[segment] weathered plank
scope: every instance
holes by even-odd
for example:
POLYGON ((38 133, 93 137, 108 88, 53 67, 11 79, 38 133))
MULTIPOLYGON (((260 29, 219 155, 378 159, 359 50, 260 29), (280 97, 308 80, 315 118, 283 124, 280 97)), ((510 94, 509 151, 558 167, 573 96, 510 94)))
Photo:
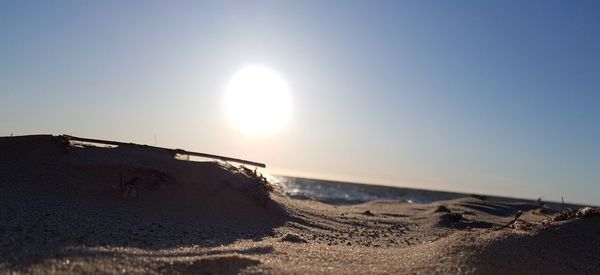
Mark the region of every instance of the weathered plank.
POLYGON ((249 165, 265 168, 266 164, 246 160, 235 158, 210 154, 188 151, 181 149, 173 149, 153 146, 122 142, 106 140, 94 139, 88 138, 78 137, 67 135, 63 135, 63 137, 69 140, 94 143, 111 145, 120 146, 133 146, 131 145, 143 146, 168 151, 174 154, 180 154, 201 157, 215 159, 249 165))

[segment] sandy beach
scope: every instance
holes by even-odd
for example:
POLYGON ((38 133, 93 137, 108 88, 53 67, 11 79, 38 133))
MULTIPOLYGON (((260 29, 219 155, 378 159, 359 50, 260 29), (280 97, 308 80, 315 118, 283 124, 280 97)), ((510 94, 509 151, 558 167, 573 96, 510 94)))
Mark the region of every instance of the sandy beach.
POLYGON ((312 200, 299 200, 288 198, 251 170, 214 162, 195 162, 182 160, 167 152, 135 145, 112 148, 68 144, 59 136, 0 137, 0 273, 32 273, 225 274, 390 274, 594 274, 600 271, 600 217, 596 208, 576 210, 550 208, 534 202, 508 203, 473 197, 422 204, 399 201, 376 201, 355 205, 335 206, 312 200))

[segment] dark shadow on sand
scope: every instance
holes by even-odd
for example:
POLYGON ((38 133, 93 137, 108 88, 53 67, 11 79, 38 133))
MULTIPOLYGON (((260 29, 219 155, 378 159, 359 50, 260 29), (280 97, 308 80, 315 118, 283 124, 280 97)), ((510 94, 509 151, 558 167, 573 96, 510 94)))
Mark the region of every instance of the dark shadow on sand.
POLYGON ((152 257, 169 258, 192 257, 197 257, 234 254, 245 255, 255 255, 272 254, 276 250, 271 246, 262 246, 258 247, 255 247, 243 249, 223 249, 198 252, 163 252, 155 250, 140 252, 125 252, 121 251, 117 252, 107 251, 91 251, 88 249, 75 248, 70 250, 77 253, 77 257, 106 258, 111 259, 115 257, 152 257))
MULTIPOLYGON (((223 171, 212 169, 216 164, 165 160, 162 155, 140 149, 141 162, 131 161, 132 154, 120 150, 96 149, 98 155, 82 151, 78 154, 62 151, 61 146, 51 135, 0 139, 0 263, 10 268, 21 269, 47 260, 81 256, 81 248, 112 247, 138 248, 149 252, 181 247, 198 246, 200 250, 230 244, 239 240, 259 240, 275 234, 274 229, 286 223, 290 218, 283 206, 271 200, 264 202, 254 201, 252 196, 229 186, 213 190, 207 195, 202 184, 185 189, 163 196, 161 192, 171 190, 172 186, 146 193, 141 193, 138 197, 125 199, 111 186, 119 183, 118 173, 111 167, 101 170, 98 165, 86 170, 79 164, 88 160, 102 162, 134 164, 140 167, 164 167, 156 164, 166 163, 165 169, 173 175, 179 175, 177 171, 190 172, 192 176, 201 175, 196 171, 205 171, 208 176, 223 171), (203 196, 196 198, 196 188, 203 196)), ((240 254, 253 254, 270 253, 272 248, 258 248, 231 252, 240 254)))
MULTIPOLYGON (((112 209, 108 210, 88 205, 80 205, 56 201, 51 203, 46 199, 40 199, 32 196, 30 200, 8 201, 3 200, 0 208, 0 261, 16 268, 22 268, 48 259, 82 255, 76 249, 73 256, 66 248, 77 247, 129 247, 153 251, 194 245, 204 249, 230 244, 239 240, 259 240, 265 237, 274 235, 274 228, 281 226, 288 220, 282 209, 279 215, 274 203, 267 206, 275 213, 269 221, 261 220, 259 225, 233 221, 227 221, 228 217, 223 217, 223 221, 207 220, 187 220, 180 217, 171 217, 165 213, 146 213, 137 209, 112 209)), ((244 251, 224 251, 208 253, 204 255, 218 253, 261 254, 272 252, 272 248, 252 248, 244 251)))
POLYGON ((511 274, 597 274, 600 269, 600 238, 598 234, 600 230, 600 217, 591 217, 589 218, 576 219, 565 223, 553 225, 532 235, 524 234, 512 234, 498 241, 492 242, 482 247, 477 254, 467 260, 469 264, 477 269, 478 273, 485 274, 492 274, 501 272, 511 274), (489 264, 490 259, 494 260, 494 265, 489 264))
POLYGON ((484 213, 497 216, 506 217, 513 216, 518 210, 524 211, 528 211, 533 210, 539 208, 539 206, 533 204, 523 203, 506 204, 498 202, 488 202, 490 201, 482 202, 477 202, 473 201, 471 202, 461 203, 460 206, 484 213))

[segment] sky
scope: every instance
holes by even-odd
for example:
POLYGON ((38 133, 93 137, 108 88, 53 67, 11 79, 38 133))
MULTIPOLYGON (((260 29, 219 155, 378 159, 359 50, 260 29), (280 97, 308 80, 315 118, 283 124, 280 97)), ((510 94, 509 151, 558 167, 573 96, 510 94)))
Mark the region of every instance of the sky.
POLYGON ((26 1, 0 1, 0 136, 51 133, 141 143, 243 158, 266 163, 270 173, 427 189, 480 193, 559 201, 600 204, 600 3, 596 1, 26 1), (279 73, 289 84, 292 101, 291 115, 283 129, 262 137, 246 135, 227 122, 223 100, 225 88, 234 73, 247 64, 261 64, 279 73))

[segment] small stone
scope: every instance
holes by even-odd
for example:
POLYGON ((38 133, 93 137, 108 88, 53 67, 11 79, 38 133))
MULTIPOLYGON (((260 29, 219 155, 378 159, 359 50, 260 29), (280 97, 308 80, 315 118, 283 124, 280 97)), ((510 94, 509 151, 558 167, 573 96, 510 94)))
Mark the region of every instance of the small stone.
POLYGON ((438 205, 434 212, 437 213, 451 213, 451 210, 445 206, 443 205, 438 205))
POLYGON ((444 215, 440 216, 440 220, 450 221, 452 222, 456 222, 460 221, 463 217, 462 218, 462 214, 458 213, 448 213, 446 214, 442 214, 444 215))
POLYGON ((367 210, 362 213, 364 215, 371 216, 375 216, 375 214, 369 210, 367 210))
POLYGON ((458 213, 444 213, 446 214, 442 214, 439 218, 438 225, 443 226, 454 226, 452 225, 458 222, 463 218, 462 214, 458 213))
POLYGON ((290 233, 288 233, 282 237, 281 241, 285 242, 302 243, 307 243, 307 241, 298 235, 296 234, 290 233))

